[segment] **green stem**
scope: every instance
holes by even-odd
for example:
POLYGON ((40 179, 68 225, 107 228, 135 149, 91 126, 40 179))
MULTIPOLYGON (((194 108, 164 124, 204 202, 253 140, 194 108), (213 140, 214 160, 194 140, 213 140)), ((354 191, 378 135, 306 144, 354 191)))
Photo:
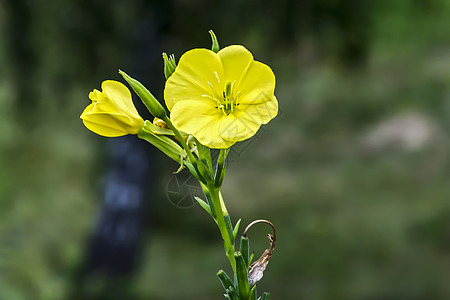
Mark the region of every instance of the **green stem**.
POLYGON ((235 272, 234 245, 234 237, 230 234, 226 224, 225 218, 228 217, 228 214, 224 203, 221 203, 219 193, 220 189, 214 187, 214 183, 210 181, 207 185, 207 188, 212 200, 212 204, 216 213, 216 222, 219 228, 222 238, 224 241, 224 248, 227 256, 233 269, 233 272, 235 272))

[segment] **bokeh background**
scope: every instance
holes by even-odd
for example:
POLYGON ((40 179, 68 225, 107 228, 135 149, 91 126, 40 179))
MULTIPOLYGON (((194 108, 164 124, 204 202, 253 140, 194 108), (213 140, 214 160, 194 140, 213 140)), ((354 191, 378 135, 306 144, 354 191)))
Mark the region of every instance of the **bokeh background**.
MULTIPOLYGON (((221 45, 244 44, 257 59, 271 66, 277 77, 276 93, 280 104, 280 115, 251 140, 237 146, 231 157, 223 192, 234 221, 241 216, 244 226, 256 218, 269 218, 278 228, 278 245, 258 290, 271 292, 274 299, 450 299, 450 138, 450 2, 446 0, 281 0, 175 1, 2 0, 0 10, 0 299, 221 299, 222 288, 214 274, 221 268, 228 269, 218 232, 209 216, 187 198, 174 201, 169 192, 192 195, 196 190, 182 174, 174 181, 175 165, 152 148, 132 138, 106 139, 90 133, 78 117, 88 103, 88 93, 106 79, 121 80, 116 69, 121 68, 140 80, 161 99, 164 81, 161 51, 175 54, 176 58, 193 47, 210 47, 209 28, 215 31, 221 45), (119 197, 131 183, 139 195, 119 197)), ((268 245, 265 235, 270 229, 260 225, 249 234, 257 257, 268 245)), ((135 101, 143 116, 147 112, 135 101)))

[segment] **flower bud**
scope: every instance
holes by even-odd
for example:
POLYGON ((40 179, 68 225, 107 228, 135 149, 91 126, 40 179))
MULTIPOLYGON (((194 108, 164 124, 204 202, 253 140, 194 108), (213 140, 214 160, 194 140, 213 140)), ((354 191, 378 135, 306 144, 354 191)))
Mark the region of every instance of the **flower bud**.
POLYGON ((123 71, 119 70, 119 72, 132 88, 140 98, 143 102, 149 111, 153 116, 163 120, 167 116, 164 108, 156 98, 138 81, 132 78, 123 71))
POLYGON ((93 101, 83 112, 80 117, 83 121, 84 125, 90 130, 100 135, 108 137, 115 137, 130 134, 137 134, 144 125, 144 120, 141 118, 133 104, 130 91, 121 83, 116 81, 108 80, 102 83, 102 91, 95 90, 90 93, 89 98, 93 101))
POLYGON ((209 31, 209 32, 211 36, 212 42, 212 46, 211 50, 216 53, 219 52, 220 49, 218 41, 216 36, 212 30, 209 31))
POLYGON ((166 80, 170 77, 175 70, 176 66, 175 58, 173 54, 169 56, 164 52, 163 51, 162 57, 163 55, 164 65, 164 72, 166 80))

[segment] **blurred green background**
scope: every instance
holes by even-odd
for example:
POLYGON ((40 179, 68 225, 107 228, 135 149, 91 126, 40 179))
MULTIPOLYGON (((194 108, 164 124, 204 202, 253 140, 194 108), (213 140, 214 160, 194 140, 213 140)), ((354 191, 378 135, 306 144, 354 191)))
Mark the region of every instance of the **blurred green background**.
MULTIPOLYGON (((211 219, 197 206, 180 209, 167 200, 167 185, 177 166, 156 152, 150 152, 157 165, 149 182, 151 194, 137 265, 133 273, 110 275, 101 273, 81 278, 79 272, 101 203, 100 182, 107 166, 106 151, 109 141, 90 132, 82 124, 78 116, 89 102, 87 95, 105 79, 122 80, 117 73, 118 67, 139 78, 150 78, 145 84, 161 99, 164 79, 161 52, 175 53, 176 57, 194 47, 210 47, 209 28, 214 30, 222 45, 243 44, 260 60, 271 66, 277 78, 276 94, 280 104, 280 115, 267 126, 241 151, 236 151, 229 165, 223 193, 233 220, 242 217, 244 226, 256 218, 269 218, 278 228, 278 241, 274 255, 259 286, 259 291, 271 291, 273 299, 450 299, 450 141, 447 132, 450 127, 450 2, 446 0, 328 0, 174 1, 2 0, 0 8, 0 299, 221 299, 222 288, 214 273, 227 265, 218 233, 211 219)), ((260 225, 249 234, 257 256, 267 247, 266 228, 260 225)))

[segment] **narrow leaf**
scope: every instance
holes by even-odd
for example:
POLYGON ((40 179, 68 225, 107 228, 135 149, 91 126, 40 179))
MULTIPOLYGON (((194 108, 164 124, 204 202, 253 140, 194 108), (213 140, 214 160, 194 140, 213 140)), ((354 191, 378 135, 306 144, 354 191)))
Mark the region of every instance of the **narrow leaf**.
POLYGON ((234 239, 236 239, 237 233, 238 232, 241 221, 241 219, 239 219, 236 224, 233 231, 233 235, 234 239))
POLYGON ((205 201, 198 197, 194 196, 194 199, 198 202, 200 206, 212 216, 212 214, 209 206, 205 201))
POLYGON ((257 294, 256 285, 255 285, 251 288, 250 293, 250 300, 256 300, 257 294))

